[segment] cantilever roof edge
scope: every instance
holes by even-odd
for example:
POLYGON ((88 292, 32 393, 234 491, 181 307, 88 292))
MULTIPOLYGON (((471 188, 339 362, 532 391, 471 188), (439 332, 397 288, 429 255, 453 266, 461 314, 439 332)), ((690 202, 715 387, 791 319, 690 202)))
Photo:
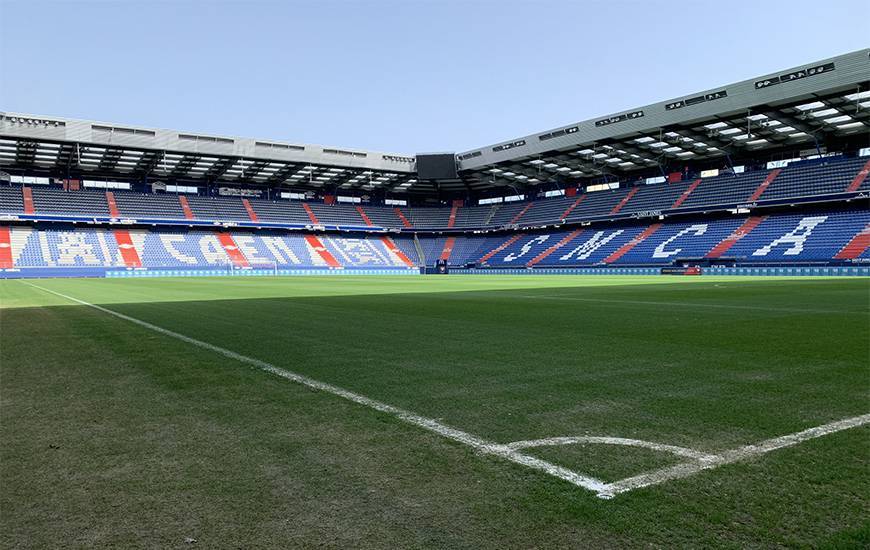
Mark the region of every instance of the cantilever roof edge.
POLYGON ((603 140, 622 137, 670 126, 682 125, 731 113, 749 110, 753 107, 794 101, 803 97, 810 98, 815 94, 838 89, 846 90, 870 79, 870 47, 852 52, 738 82, 603 116, 463 152, 457 154, 460 170, 479 169, 496 163, 531 157, 563 149, 576 148, 603 140))
POLYGON ((148 150, 158 150, 189 155, 211 155, 228 156, 258 160, 304 163, 405 173, 413 173, 415 169, 415 155, 374 151, 288 142, 276 140, 247 138, 162 129, 62 117, 0 111, 0 136, 9 138, 81 143, 105 147, 133 148, 148 150))

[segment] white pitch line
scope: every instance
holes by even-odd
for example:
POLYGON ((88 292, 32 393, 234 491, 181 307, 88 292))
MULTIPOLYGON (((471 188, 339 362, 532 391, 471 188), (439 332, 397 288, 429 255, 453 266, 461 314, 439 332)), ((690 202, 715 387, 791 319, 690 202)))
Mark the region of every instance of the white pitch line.
POLYGON ((600 497, 605 498, 636 489, 656 485, 673 480, 688 477, 702 471, 730 464, 779 449, 796 445, 802 442, 852 428, 859 427, 870 423, 870 413, 858 416, 844 419, 808 429, 803 431, 778 437, 726 451, 714 456, 709 460, 679 464, 610 483, 604 491, 599 492, 600 497))
POLYGON ((519 295, 518 297, 529 299, 540 299, 574 301, 635 305, 669 306, 711 308, 745 310, 763 311, 793 313, 851 314, 867 315, 866 311, 844 311, 802 308, 784 308, 730 304, 716 304, 702 303, 632 300, 625 300, 568 296, 528 295, 519 295))
POLYGON ((98 305, 87 302, 22 280, 29 286, 138 325, 160 334, 165 335, 234 360, 251 365, 261 370, 311 388, 329 393, 347 400, 395 417, 407 423, 417 426, 446 438, 463 444, 483 453, 497 456, 518 464, 540 471, 596 493, 600 493, 607 487, 606 483, 523 453, 504 445, 489 441, 431 419, 379 401, 374 400, 348 390, 298 374, 271 364, 161 327, 98 305))
POLYGON ((635 439, 616 437, 590 436, 568 436, 566 437, 556 437, 533 440, 518 441, 506 444, 506 446, 513 449, 521 449, 547 446, 568 445, 587 443, 638 447, 672 454, 701 461, 714 460, 718 456, 684 447, 663 444, 635 439))
MULTIPOLYGON (((159 333, 255 367, 264 371, 314 389, 326 392, 395 417, 403 421, 465 445, 485 454, 490 454, 545 473, 596 493, 599 498, 609 499, 618 494, 690 476, 705 470, 712 469, 830 434, 870 423, 870 414, 845 419, 713 455, 700 456, 694 461, 660 469, 610 483, 589 477, 518 451, 517 447, 529 447, 536 441, 522 441, 509 444, 498 444, 394 406, 374 400, 342 388, 297 374, 257 359, 181 334, 115 311, 24 281, 20 281, 29 286, 130 322, 159 333)), ((668 452, 683 451, 698 452, 689 449, 621 438, 589 437, 587 441, 610 442, 637 442, 639 446, 659 446, 668 452)), ((551 438, 537 441, 562 441, 567 445, 570 438, 551 438)))

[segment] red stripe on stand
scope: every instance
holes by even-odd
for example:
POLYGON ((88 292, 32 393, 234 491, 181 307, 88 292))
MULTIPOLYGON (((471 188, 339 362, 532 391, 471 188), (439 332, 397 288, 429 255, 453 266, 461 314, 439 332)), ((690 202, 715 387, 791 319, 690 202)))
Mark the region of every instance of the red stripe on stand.
POLYGON ((631 189, 623 199, 611 210, 610 214, 614 214, 618 213, 633 196, 640 190, 640 186, 636 186, 631 189))
POLYGON ((566 219, 569 214, 585 199, 587 195, 583 194, 577 199, 561 214, 560 219, 566 219))
POLYGON ((870 173, 870 159, 858 173, 852 181, 846 190, 846 192, 852 192, 857 191, 860 186, 870 173))
POLYGON ((389 250, 404 263, 409 267, 413 267, 413 263, 395 244, 390 237, 386 236, 382 236, 381 239, 382 241, 389 250))
POLYGON ((187 198, 179 194, 178 199, 184 214, 185 218, 189 220, 194 220, 195 217, 190 207, 187 198))
POLYGON ((235 267, 249 267, 249 262, 239 249, 230 233, 222 232, 218 232, 217 235, 221 245, 223 247, 235 267))
POLYGON ((621 247, 602 261, 605 263, 612 263, 618 260, 623 256, 658 230, 663 224, 653 224, 647 228, 640 234, 621 247))
POLYGON ((751 202, 755 201, 759 198, 778 175, 781 171, 781 169, 776 169, 771 171, 765 179, 759 186, 753 194, 753 195, 748 198, 746 202, 751 202))
POLYGON ((340 267, 340 263, 336 259, 326 248, 316 235, 306 235, 305 239, 312 249, 319 254, 322 259, 331 267, 340 267))
POLYGON ((524 234, 516 234, 509 239, 498 246, 480 258, 479 262, 484 262, 491 258, 524 236, 524 234))
POLYGON ((243 198, 242 201, 245 208, 248 214, 250 220, 254 222, 258 222, 259 220, 257 215, 253 207, 250 202, 247 198, 243 198))
POLYGON ((105 194, 109 212, 111 217, 116 218, 122 217, 117 206, 115 198, 113 192, 107 190, 105 194))
POLYGON ((688 187, 673 204, 670 209, 678 208, 690 195, 698 186, 701 183, 702 179, 698 179, 688 186, 688 187))
POLYGON ((448 261, 451 255, 455 242, 455 237, 449 237, 446 241, 443 249, 441 253, 440 258, 442 260, 448 261))
POLYGON ((10 229, 7 227, 0 227, 0 268, 13 268, 13 261, 11 243, 11 238, 10 229))
POLYGON ((356 209, 363 220, 367 226, 372 226, 374 225, 364 210, 361 205, 356 205, 356 209))
POLYGON ((764 220, 766 216, 749 217, 745 222, 730 235, 717 244, 711 251, 706 254, 705 258, 719 258, 733 246, 738 241, 748 234, 764 220))
POLYGON ((523 210, 518 213, 515 217, 510 220, 509 224, 516 224, 528 210, 532 207, 534 203, 529 202, 523 209, 523 210))
POLYGON ((572 240, 582 233, 582 229, 571 232, 554 245, 547 249, 531 260, 526 264, 528 268, 535 265, 550 255, 557 250, 563 247, 572 240))
POLYGON ((408 228, 412 228, 413 226, 403 213, 397 206, 394 210, 397 215, 400 219, 404 227, 408 228))
POLYGON ((32 191, 30 187, 22 187, 23 204, 24 208, 24 213, 32 215, 35 214, 34 201, 33 203, 32 191))
POLYGON ((318 225, 320 224, 319 220, 313 211, 308 204, 303 202, 302 205, 303 208, 306 212, 311 222, 318 225))
POLYGON ((870 245, 870 223, 865 228, 853 237, 837 254, 834 258, 837 259, 854 259, 860 256, 870 245))
POLYGON ((451 209, 450 213, 447 227, 452 229, 455 225, 456 216, 458 211, 458 205, 454 204, 451 209))
POLYGON ((115 229, 113 233, 123 260, 126 267, 142 267, 141 260, 135 247, 133 244, 129 231, 122 229, 115 229))

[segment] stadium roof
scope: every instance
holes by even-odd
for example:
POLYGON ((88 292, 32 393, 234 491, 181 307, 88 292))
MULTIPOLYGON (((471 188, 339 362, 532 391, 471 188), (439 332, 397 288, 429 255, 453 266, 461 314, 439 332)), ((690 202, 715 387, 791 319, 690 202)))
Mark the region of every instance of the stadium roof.
POLYGON ((139 179, 281 185, 302 189, 336 188, 369 190, 379 187, 402 190, 415 182, 415 156, 235 137, 193 134, 173 130, 144 128, 91 121, 6 112, 0 114, 0 165, 65 173, 69 171, 86 175, 130 179, 139 179))
POLYGON ((565 184, 594 178, 625 179, 652 169, 663 172, 682 163, 759 155, 773 150, 823 147, 832 138, 867 140, 870 136, 870 48, 821 61, 542 132, 458 154, 459 179, 421 182, 416 176, 415 155, 374 152, 273 141, 197 134, 9 112, 0 113, 0 166, 21 170, 36 170, 60 175, 72 173, 111 178, 240 183, 299 189, 406 192, 425 195, 446 192, 487 191, 500 188, 520 190, 545 184, 565 184))
POLYGON ((745 156, 790 146, 810 148, 825 144, 830 136, 870 135, 870 48, 794 68, 569 125, 458 154, 461 175, 465 184, 473 188, 500 186, 522 188, 558 178, 563 181, 605 176, 622 179, 639 170, 653 169, 690 161, 709 160, 737 155, 745 156))

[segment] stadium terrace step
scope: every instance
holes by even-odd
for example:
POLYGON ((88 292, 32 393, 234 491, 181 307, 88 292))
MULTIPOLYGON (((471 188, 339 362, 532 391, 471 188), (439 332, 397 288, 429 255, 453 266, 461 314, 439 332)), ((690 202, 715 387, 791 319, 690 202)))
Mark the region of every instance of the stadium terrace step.
POLYGON ((583 194, 570 205, 566 210, 562 212, 559 219, 562 220, 566 219, 575 208, 585 199, 587 195, 583 194))
POLYGON ((852 181, 850 183, 845 192, 854 192, 858 190, 864 181, 870 173, 870 160, 868 160, 852 181))
POLYGON ((235 241, 230 233, 223 232, 219 232, 216 234, 221 245, 226 252, 233 265, 237 267, 248 267, 249 263, 247 259, 239 249, 235 241))
POLYGON ((534 202, 529 202, 519 213, 510 220, 509 224, 513 225, 514 224, 518 223, 523 216, 533 206, 534 202))
POLYGON ((616 214, 621 210, 636 193, 640 190, 640 186, 634 186, 627 194, 610 212, 611 215, 616 214))
POLYGON ((397 216, 398 216, 402 223, 404 227, 408 228, 412 228, 413 226, 400 209, 400 208, 397 207, 394 209, 397 216))
POLYGON ((457 214, 459 207, 456 203, 452 207, 449 215, 447 227, 452 228, 455 226, 457 214))
POLYGON ((834 257, 835 259, 844 260, 849 260, 857 258, 863 254, 870 246, 870 223, 864 229, 853 237, 834 257))
POLYGON ((691 194, 698 186, 702 180, 697 178, 680 196, 671 206, 670 209, 675 209, 679 207, 691 194))
POLYGON ((313 235, 306 235, 305 239, 310 248, 319 255, 326 264, 331 267, 340 267, 341 265, 331 253, 327 249, 317 236, 313 235))
POLYGON ((450 237, 446 239, 445 244, 440 255, 439 259, 446 261, 449 261, 452 252, 455 244, 456 238, 454 237, 450 237))
POLYGON ((749 218, 738 228, 706 254, 704 258, 719 258, 739 241, 751 232, 755 228, 766 219, 766 216, 757 216, 749 218))
POLYGON ((190 207, 188 200, 185 196, 179 195, 178 199, 185 217, 185 219, 192 220, 196 219, 190 207))
POLYGON ((117 206, 115 198, 114 193, 110 191, 106 191, 105 195, 109 211, 111 217, 116 218, 120 218, 121 214, 117 206))
POLYGON ((386 236, 382 236, 381 240, 389 251, 393 254, 408 267, 412 267, 414 266, 413 262, 409 259, 407 255, 399 249, 390 237, 386 236))
POLYGON ((759 199, 761 196, 774 180, 778 176, 782 169, 776 169, 771 171, 751 196, 747 200, 747 202, 753 202, 759 199))
POLYGON ((356 205, 356 209, 360 216, 363 220, 367 226, 372 226, 374 225, 371 220, 366 213, 364 209, 360 205, 356 205))
POLYGON ((555 244, 539 254, 527 263, 527 268, 535 265, 546 258, 557 250, 563 247, 583 232, 583 228, 579 230, 575 230, 564 237, 555 244))
POLYGON ((485 262, 521 238, 526 235, 521 233, 512 236, 512 237, 499 245, 487 253, 479 259, 479 262, 485 262))
POLYGON ((256 222, 260 221, 253 207, 250 202, 247 198, 242 198, 242 202, 246 210, 251 221, 256 222))
POLYGON ((616 261, 626 254, 639 244, 655 233, 662 226, 661 222, 647 227, 644 231, 604 259, 603 262, 608 264, 616 261))
POLYGON ((35 213, 32 191, 30 187, 23 186, 22 190, 24 213, 30 215, 34 215, 35 213))
POLYGON ((126 267, 142 267, 142 262, 131 238, 129 230, 123 229, 115 229, 113 233, 116 241, 123 261, 126 267))
POLYGON ((310 221, 314 224, 319 225, 320 221, 319 220, 311 208, 308 204, 303 202, 302 205, 303 208, 306 212, 308 216, 310 221))
POLYGON ((8 227, 2 226, 4 227, 0 227, 0 268, 13 268, 13 261, 11 239, 10 231, 8 227))

